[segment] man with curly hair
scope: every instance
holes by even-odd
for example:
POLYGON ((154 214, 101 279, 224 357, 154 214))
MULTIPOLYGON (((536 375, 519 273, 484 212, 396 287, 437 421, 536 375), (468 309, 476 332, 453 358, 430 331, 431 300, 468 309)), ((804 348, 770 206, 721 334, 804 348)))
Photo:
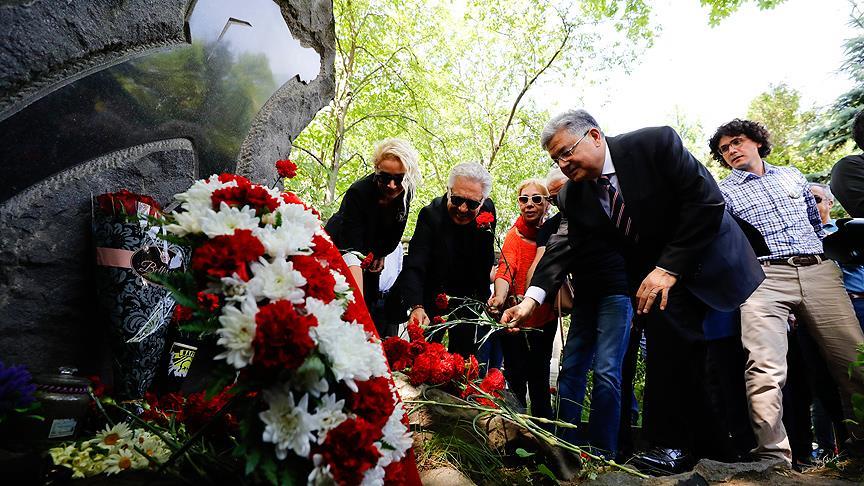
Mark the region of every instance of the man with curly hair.
MULTIPOLYGON (((831 189, 837 199, 852 217, 864 217, 864 154, 854 154, 843 158, 835 164, 832 170, 831 189)), ((856 115, 853 123, 852 132, 853 137, 859 149, 864 150, 864 109, 856 115)))
POLYGON ((790 443, 783 423, 782 389, 787 378, 787 324, 790 311, 797 316, 799 325, 805 326, 820 348, 837 383, 848 398, 855 392, 864 392, 864 376, 858 368, 850 375, 847 366, 856 359, 856 344, 864 342, 864 336, 842 283, 841 271, 833 261, 825 260, 821 238, 825 236, 815 200, 804 177, 796 168, 773 166, 762 159, 771 153, 770 134, 764 126, 754 121, 736 119, 719 127, 708 144, 713 156, 732 171, 719 185, 731 214, 745 220, 761 232, 770 251, 768 255, 759 257, 766 279, 740 307, 742 343, 749 354, 745 374, 751 422, 757 439, 757 447, 752 451, 757 458, 784 460, 791 465, 790 443))

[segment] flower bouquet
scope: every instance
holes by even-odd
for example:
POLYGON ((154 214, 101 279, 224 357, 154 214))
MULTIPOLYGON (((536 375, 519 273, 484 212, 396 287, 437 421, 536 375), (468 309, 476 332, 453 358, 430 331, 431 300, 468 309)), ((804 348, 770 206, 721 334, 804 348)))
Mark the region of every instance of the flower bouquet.
MULTIPOLYGON (((244 471, 251 482, 265 481, 274 484, 419 484, 405 412, 394 387, 380 341, 365 306, 352 289, 353 282, 340 254, 324 232, 316 212, 290 192, 282 193, 253 183, 242 177, 226 174, 195 182, 189 190, 176 196, 180 208, 164 216, 168 241, 192 248, 190 271, 155 277, 173 291, 183 317, 182 330, 216 336, 219 350, 213 369, 213 390, 218 391, 233 382, 232 395, 223 405, 239 421, 234 455, 245 463, 244 471)), ((182 456, 179 449, 166 464, 182 456)))
POLYGON ((156 283, 150 276, 178 269, 183 266, 185 255, 183 248, 158 238, 159 227, 152 220, 160 215, 161 209, 156 201, 148 196, 122 191, 96 196, 92 225, 95 245, 98 305, 109 324, 110 345, 113 353, 114 383, 120 399, 141 399, 153 380, 163 352, 168 323, 174 306, 174 301, 167 290, 156 283))

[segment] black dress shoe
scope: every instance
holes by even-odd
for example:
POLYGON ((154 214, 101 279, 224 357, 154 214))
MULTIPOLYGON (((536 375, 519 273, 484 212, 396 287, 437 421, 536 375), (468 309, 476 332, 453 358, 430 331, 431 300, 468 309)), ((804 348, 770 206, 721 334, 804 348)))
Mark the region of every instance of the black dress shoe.
POLYGON ((690 455, 679 449, 670 449, 658 447, 634 456, 634 462, 639 468, 655 474, 661 474, 670 475, 680 473, 689 469, 692 465, 692 460, 690 455))

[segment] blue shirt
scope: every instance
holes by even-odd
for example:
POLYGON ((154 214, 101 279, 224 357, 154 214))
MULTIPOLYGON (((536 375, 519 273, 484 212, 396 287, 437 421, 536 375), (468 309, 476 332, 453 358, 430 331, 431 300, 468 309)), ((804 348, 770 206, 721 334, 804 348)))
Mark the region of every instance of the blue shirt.
POLYGON ((825 236, 814 197, 808 189, 806 179, 795 167, 777 167, 764 162, 764 175, 760 177, 752 173, 735 169, 719 185, 730 213, 750 223, 762 234, 770 251, 770 255, 758 257, 763 260, 806 254, 819 254, 823 252, 821 238, 825 236))
MULTIPOLYGON (((844 286, 848 292, 864 293, 864 266, 858 265, 841 264, 840 267, 843 273, 844 286)), ((827 234, 836 232, 838 228, 837 227, 834 220, 829 220, 823 227, 827 234)))

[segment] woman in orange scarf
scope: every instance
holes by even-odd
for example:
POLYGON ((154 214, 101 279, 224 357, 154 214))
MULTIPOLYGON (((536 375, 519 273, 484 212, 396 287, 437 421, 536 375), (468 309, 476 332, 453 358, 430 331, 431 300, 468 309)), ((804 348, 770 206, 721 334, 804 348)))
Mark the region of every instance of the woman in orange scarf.
MULTIPOLYGON (((532 327, 540 330, 503 335, 501 339, 504 355, 504 373, 510 388, 522 405, 526 407, 526 390, 530 398, 532 415, 552 419, 552 410, 550 401, 549 378, 552 343, 557 327, 550 305, 544 303, 522 327, 532 327)), ((549 205, 547 187, 538 179, 528 179, 519 183, 518 192, 519 217, 506 235, 501 251, 501 257, 495 277, 494 292, 488 303, 490 307, 499 309, 509 307, 521 301, 528 284, 528 272, 534 260, 537 249, 536 242, 537 232, 549 205)))

